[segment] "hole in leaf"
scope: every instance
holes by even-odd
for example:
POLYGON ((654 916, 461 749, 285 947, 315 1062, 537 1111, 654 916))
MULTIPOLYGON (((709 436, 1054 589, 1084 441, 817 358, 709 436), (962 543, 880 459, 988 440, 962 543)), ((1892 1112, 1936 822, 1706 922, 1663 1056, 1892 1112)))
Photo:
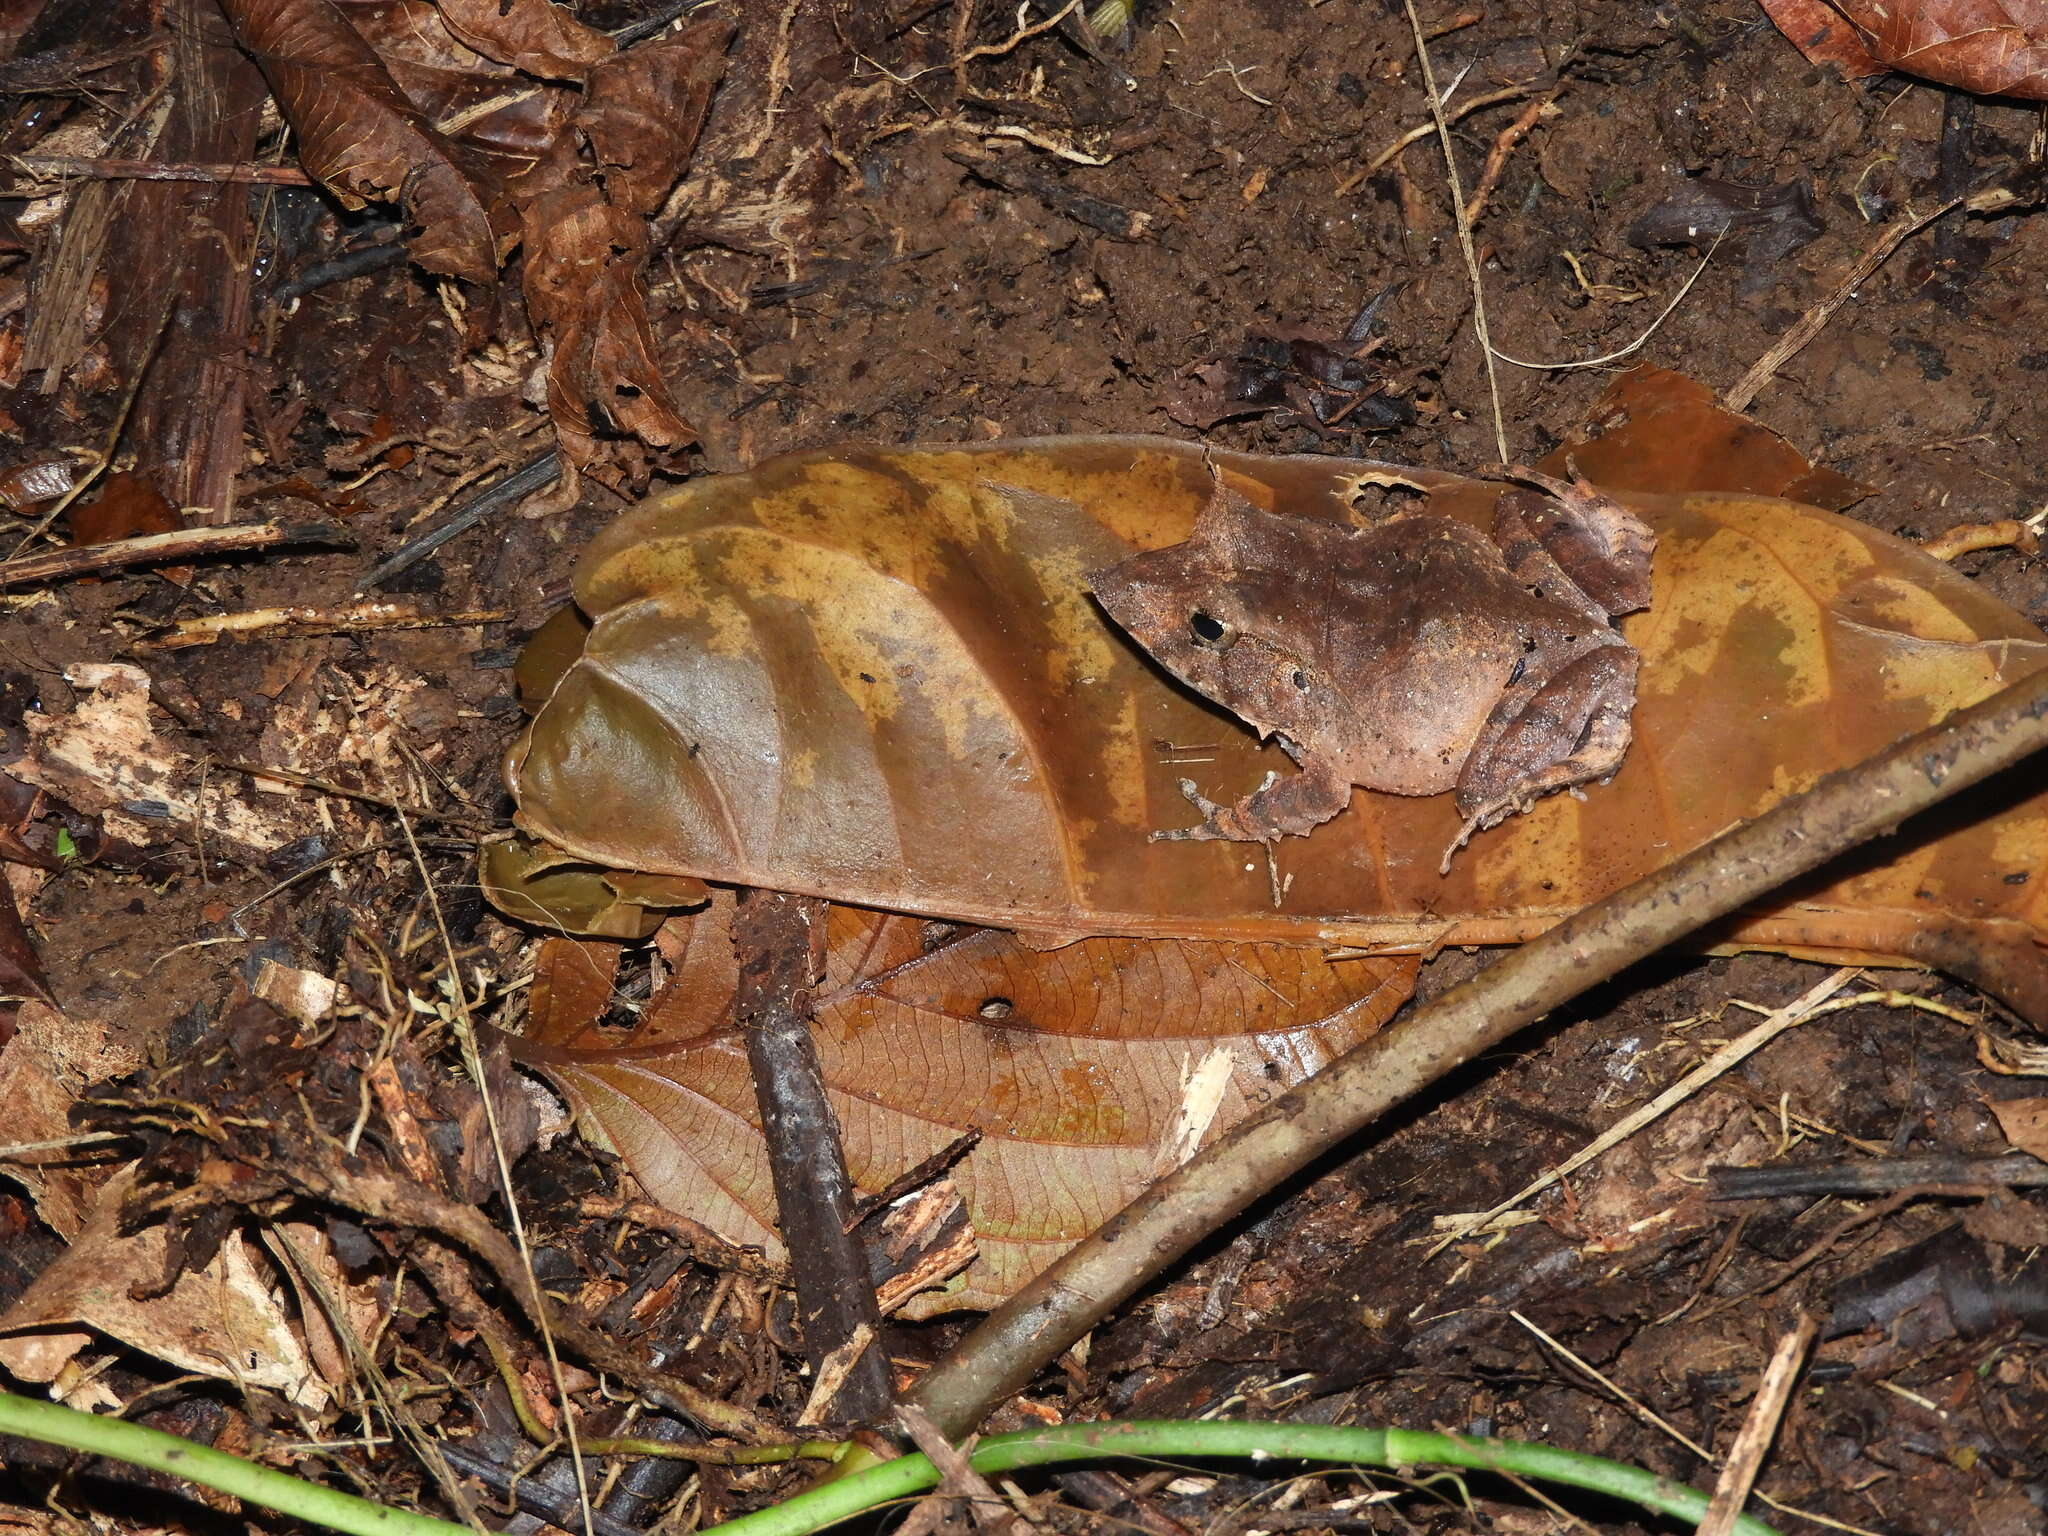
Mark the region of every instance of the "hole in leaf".
POLYGON ((1009 998, 998 996, 993 996, 984 1000, 979 1006, 977 1013, 984 1019, 996 1020, 1007 1019, 1014 1012, 1014 1004, 1009 998))

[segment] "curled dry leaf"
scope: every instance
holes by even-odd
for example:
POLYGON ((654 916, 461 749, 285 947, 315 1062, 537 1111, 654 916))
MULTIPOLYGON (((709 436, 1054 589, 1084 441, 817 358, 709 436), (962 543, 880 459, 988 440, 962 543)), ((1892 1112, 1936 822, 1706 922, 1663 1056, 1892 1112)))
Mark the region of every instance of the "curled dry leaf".
MULTIPOLYGON (((1404 956, 1332 962, 1301 946, 1093 939, 1052 951, 1034 951, 1006 932, 935 928, 908 917, 835 906, 813 1030, 854 1180, 877 1191, 971 1129, 983 1138, 953 1174, 970 1213, 981 1259, 946 1289, 909 1302, 911 1317, 998 1301, 1251 1106, 1299 1080, 1376 1029, 1409 994, 1416 962, 1404 956)), ((734 1241, 782 1253, 744 1040, 726 1026, 738 970, 730 937, 733 898, 722 893, 705 912, 663 933, 674 977, 633 1030, 609 1033, 593 1023, 609 996, 616 946, 550 942, 536 971, 531 1032, 514 1051, 550 1076, 656 1197, 734 1241)))
POLYGON ((436 0, 441 19, 456 36, 483 56, 542 79, 581 80, 593 65, 614 55, 614 44, 607 35, 576 20, 569 10, 548 0, 436 0))
POLYGON ((607 194, 618 206, 646 216, 658 212, 686 166, 725 67, 725 51, 735 31, 730 22, 716 17, 699 22, 670 39, 641 45, 592 69, 575 121, 602 172, 607 194))
MULTIPOLYGON (((1103 617, 1084 590, 1083 573, 1185 538, 1211 493, 1210 464, 1248 501, 1292 516, 1348 520, 1363 475, 1389 469, 1335 458, 1260 459, 1151 438, 1086 438, 941 449, 838 448, 786 457, 641 503, 598 537, 578 571, 576 592, 593 628, 507 763, 523 826, 590 862, 810 892, 860 904, 1045 932, 1336 942, 1409 950, 1522 940, 1820 778, 2048 663, 2048 637, 1969 580, 1886 533, 1740 486, 1681 496, 1644 491, 1667 438, 1679 463, 1694 461, 1681 390, 1631 415, 1626 394, 1568 447, 1574 462, 1638 513, 1658 535, 1652 607, 1622 623, 1643 658, 1634 743, 1614 778, 1480 833, 1444 876, 1438 860, 1459 829, 1451 799, 1355 793, 1349 811, 1274 850, 1278 880, 1257 847, 1148 840, 1186 819, 1179 778, 1226 802, 1293 765, 1161 678, 1103 617)), ((1936 929, 1959 946, 2037 968, 2048 931, 2048 799, 2033 782, 1998 782, 1717 932, 1717 940, 1853 958, 1903 955, 1936 929)), ((1484 524, 1502 487, 1418 470, 1435 507, 1484 524)), ((1694 412, 1700 442, 1736 441, 1725 412, 1694 412)), ((1813 474, 1794 455, 1770 475, 1793 482, 1813 474)))
POLYGON ((487 897, 507 915, 548 930, 633 941, 651 936, 671 910, 698 905, 709 898, 709 889, 696 879, 599 869, 521 837, 487 844, 480 860, 480 878, 487 897))
POLYGON ((1853 79, 1893 69, 1980 94, 2048 100, 2048 0, 1933 0, 1929 3, 1899 5, 1877 0, 1761 0, 1769 17, 1813 63, 1836 66, 1853 79))
POLYGON ((525 292, 532 326, 550 346, 547 401, 569 463, 615 487, 644 482, 646 464, 631 444, 674 450, 695 442, 696 432, 677 410, 650 331, 640 277, 651 241, 648 220, 668 195, 694 147, 734 29, 717 18, 697 24, 671 40, 644 45, 597 66, 569 127, 589 145, 591 162, 571 153, 566 138, 518 184, 524 214, 525 292))
POLYGON ((395 200, 417 227, 410 253, 428 270, 489 284, 515 241, 525 246, 524 291, 530 323, 548 355, 548 403, 568 465, 618 489, 643 484, 655 455, 694 443, 695 431, 675 406, 648 320, 642 273, 650 243, 648 220, 663 205, 694 150, 734 27, 717 17, 626 51, 546 0, 225 0, 239 38, 259 63, 296 134, 303 163, 348 205, 395 200))
POLYGON ((221 0, 240 41, 262 69, 286 118, 294 126, 301 162, 349 208, 375 201, 397 202, 418 230, 409 247, 414 260, 428 270, 480 283, 491 283, 512 236, 513 218, 495 179, 475 157, 437 132, 393 81, 376 52, 328 0, 221 0))

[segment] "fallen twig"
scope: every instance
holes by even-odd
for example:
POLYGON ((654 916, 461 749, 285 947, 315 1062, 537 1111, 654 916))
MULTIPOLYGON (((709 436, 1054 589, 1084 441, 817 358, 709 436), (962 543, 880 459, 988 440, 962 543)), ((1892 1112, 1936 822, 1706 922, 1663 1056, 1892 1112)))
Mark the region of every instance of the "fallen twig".
POLYGON ((383 584, 434 552, 493 513, 551 485, 561 476, 560 460, 557 452, 551 449, 483 489, 431 531, 411 541, 367 572, 356 584, 355 591, 362 592, 383 584))
MULTIPOLYGON (((784 1245, 797 1261, 792 1264, 804 1351, 813 1371, 822 1377, 824 1361, 864 1330, 871 1339, 880 1330, 880 1316, 862 1245, 852 1231, 853 1188, 810 1027, 813 988, 823 968, 826 904, 817 898, 759 890, 745 893, 735 919, 733 941, 741 966, 732 1015, 745 1037, 770 1165, 784 1245)), ((874 1423, 888 1412, 894 1393, 882 1351, 870 1348, 848 1360, 836 1402, 817 1405, 821 1415, 874 1423)))
MULTIPOLYGON (((1410 128, 1362 167, 1349 174, 1336 188, 1335 197, 1344 197, 1414 144, 1430 137, 1437 131, 1433 121, 1410 128)), ((1527 84, 1516 84, 1473 97, 1459 104, 1455 110, 1446 109, 1450 121, 1456 122, 1478 111, 1530 95, 1537 88, 1527 84)))
POLYGON ((411 804, 371 791, 347 786, 279 766, 253 762, 225 761, 215 765, 254 778, 316 790, 321 793, 372 805, 418 820, 461 827, 480 832, 496 831, 498 825, 488 818, 468 812, 442 811, 411 804))
POLYGON ((197 558, 288 545, 308 545, 341 549, 354 548, 354 539, 336 524, 318 522, 293 524, 270 522, 189 528, 119 540, 103 544, 59 549, 0 562, 0 587, 58 580, 111 569, 152 564, 181 564, 197 558))
MULTIPOLYGON (((300 167, 249 163, 206 164, 111 158, 25 155, 5 156, 5 163, 36 179, 81 178, 100 180, 148 180, 306 187, 315 183, 300 167)), ((22 193, 10 190, 6 195, 18 197, 22 193)))
POLYGON ((135 650, 174 650, 216 643, 223 639, 270 638, 282 639, 306 635, 375 630, 453 627, 508 622, 510 610, 480 610, 441 614, 422 613, 390 602, 367 602, 336 608, 291 606, 203 616, 178 621, 167 631, 134 643, 135 650))
POLYGON ((1787 1030, 1826 1015, 1861 1006, 1935 1007, 1931 1000, 1889 989, 1830 999, 1829 995, 1857 975, 1854 968, 1841 968, 1792 1003, 1766 1013, 1759 1024, 1725 1044, 1659 1094, 1626 1115, 1577 1152, 1485 1212, 1448 1218, 1442 1223, 1443 1233, 1424 1256, 1433 1257, 1451 1244, 1492 1226, 1496 1220, 1604 1153, 1726 1073, 1787 1030))
POLYGON ((1905 240, 1965 203, 1965 197, 1951 198, 1927 214, 1908 217, 1893 225, 1857 263, 1827 297, 1812 307, 1722 397, 1721 404, 1730 411, 1743 413, 1780 368, 1818 335, 1836 310, 1849 300, 1905 240))
POLYGON ((1707 1199, 1717 1202, 1833 1195, 1854 1198, 1893 1194, 1903 1189, 1933 1186, 1995 1188, 2048 1188, 2048 1163, 2023 1152, 1998 1157, 1970 1158, 1951 1153, 1902 1158, 1878 1158, 1755 1167, 1717 1167, 1708 1169, 1707 1199))
POLYGON ((2034 752, 2048 744, 2048 672, 2043 670, 1813 786, 1561 923, 1268 1104, 1138 1198, 1008 1300, 923 1378, 911 1396, 952 1436, 973 1430, 990 1407, 1018 1390, 1138 1288, 1261 1195, 1429 1084, 1621 970, 2034 752))
POLYGON ((1726 1459, 1707 1514, 1698 1526, 1696 1536, 1730 1536, 1778 1427, 1794 1383, 1818 1329, 1818 1318, 1802 1313, 1795 1327, 1783 1337, 1766 1369, 1750 1411, 1726 1459))
POLYGON ((307 1193, 402 1227, 423 1228, 467 1247, 488 1264, 537 1332, 544 1324, 587 1363, 631 1383, 659 1406, 688 1418, 713 1432, 755 1442, 786 1439, 755 1414, 673 1376, 651 1368, 596 1331, 557 1311, 534 1281, 515 1246, 482 1210, 388 1173, 356 1173, 336 1162, 325 1166, 306 1165, 292 1170, 291 1181, 307 1193))

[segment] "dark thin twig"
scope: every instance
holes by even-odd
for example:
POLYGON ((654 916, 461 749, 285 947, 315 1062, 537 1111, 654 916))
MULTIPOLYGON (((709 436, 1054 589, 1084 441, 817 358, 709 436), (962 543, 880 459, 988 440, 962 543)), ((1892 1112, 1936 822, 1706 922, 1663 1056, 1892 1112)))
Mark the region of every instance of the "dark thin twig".
MULTIPOLYGON (((333 257, 312 263, 280 284, 271 296, 272 305, 281 305, 305 296, 325 286, 354 279, 404 262, 408 255, 404 246, 396 243, 369 243, 344 251, 333 257)), ((394 223, 391 227, 395 232, 399 226, 394 223)))
POLYGON ((463 827, 478 831, 493 831, 498 825, 489 819, 472 813, 443 812, 409 804, 371 791, 354 788, 278 766, 238 761, 220 761, 217 766, 254 777, 270 779, 373 805, 411 817, 416 820, 463 827))
POLYGON ((1927 1186, 2048 1187, 2048 1163, 2024 1153, 1991 1158, 1971 1158, 1950 1154, 1746 1168, 1721 1166, 1709 1170, 1707 1196, 1712 1201, 1727 1201, 1833 1195, 1857 1197, 1888 1194, 1907 1188, 1927 1186))
POLYGON ((849 1230, 858 1228, 872 1216, 908 1194, 936 1181, 947 1174, 980 1144, 983 1135, 978 1128, 970 1128, 947 1145, 898 1176, 882 1189, 860 1198, 854 1204, 847 1223, 849 1230))
POLYGON ((2048 745, 2048 670, 2041 671, 1819 783, 1569 918, 1278 1097, 1140 1196, 1007 1301, 925 1376, 911 1395, 950 1436, 963 1436, 1150 1279, 1266 1192, 1425 1087, 1627 967, 1981 780, 2048 745))
MULTIPOLYGON (((735 1022, 744 1030, 777 1201, 780 1231, 791 1256, 805 1354, 814 1372, 864 1326, 872 1337, 881 1323, 864 1247, 847 1231, 854 1195, 810 1026, 813 987, 822 969, 827 903, 814 897, 755 890, 743 895, 733 930, 741 970, 733 1005, 735 1022)), ((874 1424, 889 1412, 894 1397, 882 1350, 871 1346, 855 1361, 830 1407, 831 1417, 874 1424)))
POLYGON ((663 7, 653 15, 622 27, 609 34, 622 49, 656 35, 678 20, 718 2, 718 0, 680 0, 680 2, 663 7))
POLYGON ((411 541, 366 573, 356 584, 354 590, 362 593, 385 583, 501 509, 550 486, 560 477, 559 453, 550 450, 494 482, 463 503, 436 528, 411 541))

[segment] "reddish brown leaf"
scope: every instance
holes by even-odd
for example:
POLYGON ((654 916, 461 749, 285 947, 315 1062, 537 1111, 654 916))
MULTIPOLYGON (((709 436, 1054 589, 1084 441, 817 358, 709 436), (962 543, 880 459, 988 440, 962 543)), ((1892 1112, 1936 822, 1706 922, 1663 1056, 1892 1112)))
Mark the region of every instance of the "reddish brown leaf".
POLYGON ((347 208, 371 201, 396 201, 417 229, 409 247, 414 260, 426 269, 480 283, 491 283, 509 242, 513 219, 494 180, 472 155, 438 133, 397 86, 376 53, 327 0, 221 0, 241 42, 262 69, 285 116, 296 132, 301 161, 347 208))
POLYGON ((647 217, 659 209, 690 157, 719 76, 733 27, 718 19, 699 23, 671 41, 639 47, 596 66, 572 126, 588 143, 596 165, 581 163, 561 144, 522 179, 527 308, 536 332, 552 343, 548 380, 548 404, 568 463, 616 488, 644 484, 648 464, 642 445, 672 451, 695 441, 697 433, 676 409, 650 332, 641 277, 649 242, 647 217))
POLYGON ((458 38, 484 56, 542 79, 581 80, 592 65, 614 54, 614 45, 608 36, 575 20, 569 11, 549 0, 436 0, 443 21, 458 38))
POLYGON ((721 17, 699 22, 673 38, 642 45, 599 64, 591 73, 574 124, 587 138, 603 178, 606 195, 615 206, 649 216, 659 211, 690 158, 725 64, 725 51, 735 27, 721 17))
POLYGON ((12 891, 0 884, 0 997, 16 1000, 31 999, 56 1007, 56 999, 51 991, 32 941, 23 923, 12 891))
POLYGON ((1813 63, 1834 65, 1853 78, 1893 69, 1980 94, 2048 100, 2048 0, 1935 0, 1931 3, 1901 5, 1872 0, 1763 0, 1764 10, 1813 63))
POLYGON ((74 544, 95 545, 135 536, 173 531, 185 525, 176 510, 146 477, 123 471, 109 474, 99 495, 87 504, 72 508, 67 515, 74 544))
POLYGON ((529 996, 530 1015, 533 1019, 552 1021, 583 1020, 593 1023, 605 1013, 611 999, 612 982, 623 946, 612 942, 558 937, 544 940, 538 949, 529 996))
MULTIPOLYGON (((951 1288, 911 1302, 909 1315, 991 1305, 1209 1137, 1377 1028, 1410 991, 1415 962, 1401 957, 1327 962, 1320 951, 1289 946, 1098 939, 1036 952, 1007 934, 975 929, 942 934, 913 918, 835 907, 814 1031, 854 1180, 875 1191, 972 1128, 984 1138, 954 1173, 970 1212, 982 1256, 951 1288)), ((574 992, 559 1012, 535 995, 533 1033, 516 1049, 550 1075, 627 1160, 652 1195, 734 1240, 779 1253, 770 1183, 743 1041, 725 1027, 737 973, 730 940, 731 899, 722 895, 706 914, 663 930, 674 978, 628 1038, 607 1040, 591 1021, 588 952, 571 961, 574 992)), ((563 971, 551 962, 549 997, 563 971)))
POLYGON ((596 185, 578 180, 528 205, 525 227, 527 305, 535 329, 554 343, 548 373, 548 403, 564 455, 573 466, 617 488, 646 481, 645 457, 622 438, 671 449, 695 442, 695 430, 671 406, 665 372, 656 361, 639 277, 649 236, 644 218, 612 206, 596 185))
MULTIPOLYGON (((1246 497, 1296 516, 1345 518, 1367 466, 1332 458, 1260 459, 1152 438, 1088 438, 930 450, 842 448, 795 455, 643 502, 598 537, 578 570, 577 593, 593 631, 509 761, 523 825, 591 862, 801 890, 868 905, 1031 929, 1412 946, 1520 941, 1807 784, 2047 664, 2048 637, 1971 581, 1885 532, 1759 494, 1628 495, 1659 536, 1653 607, 1623 623, 1644 658, 1634 744, 1612 782, 1544 802, 1482 834, 1438 875, 1458 822, 1450 800, 1357 793, 1348 813, 1275 847, 1280 894, 1258 849, 1147 839, 1188 819, 1179 778, 1228 801, 1292 764, 1161 680, 1092 606, 1082 574, 1186 537, 1217 468, 1246 497)), ((2032 782, 1996 784, 1723 931, 1731 940, 1849 956, 1901 955, 1931 924, 2039 967, 2048 922, 2048 797, 2032 782)), ((1437 506, 1485 525, 1501 487, 1416 471, 1437 506)), ((1672 410, 1632 440, 1639 486, 1686 418, 1672 410)), ((1603 413, 1603 453, 1620 454, 1636 425, 1621 408, 1603 413)), ((1694 429, 1728 442, 1726 415, 1710 411, 1694 429)))
POLYGON ((2017 1149, 2048 1161, 2048 1098, 2032 1097, 1991 1102, 1990 1106, 2008 1142, 2017 1149))

